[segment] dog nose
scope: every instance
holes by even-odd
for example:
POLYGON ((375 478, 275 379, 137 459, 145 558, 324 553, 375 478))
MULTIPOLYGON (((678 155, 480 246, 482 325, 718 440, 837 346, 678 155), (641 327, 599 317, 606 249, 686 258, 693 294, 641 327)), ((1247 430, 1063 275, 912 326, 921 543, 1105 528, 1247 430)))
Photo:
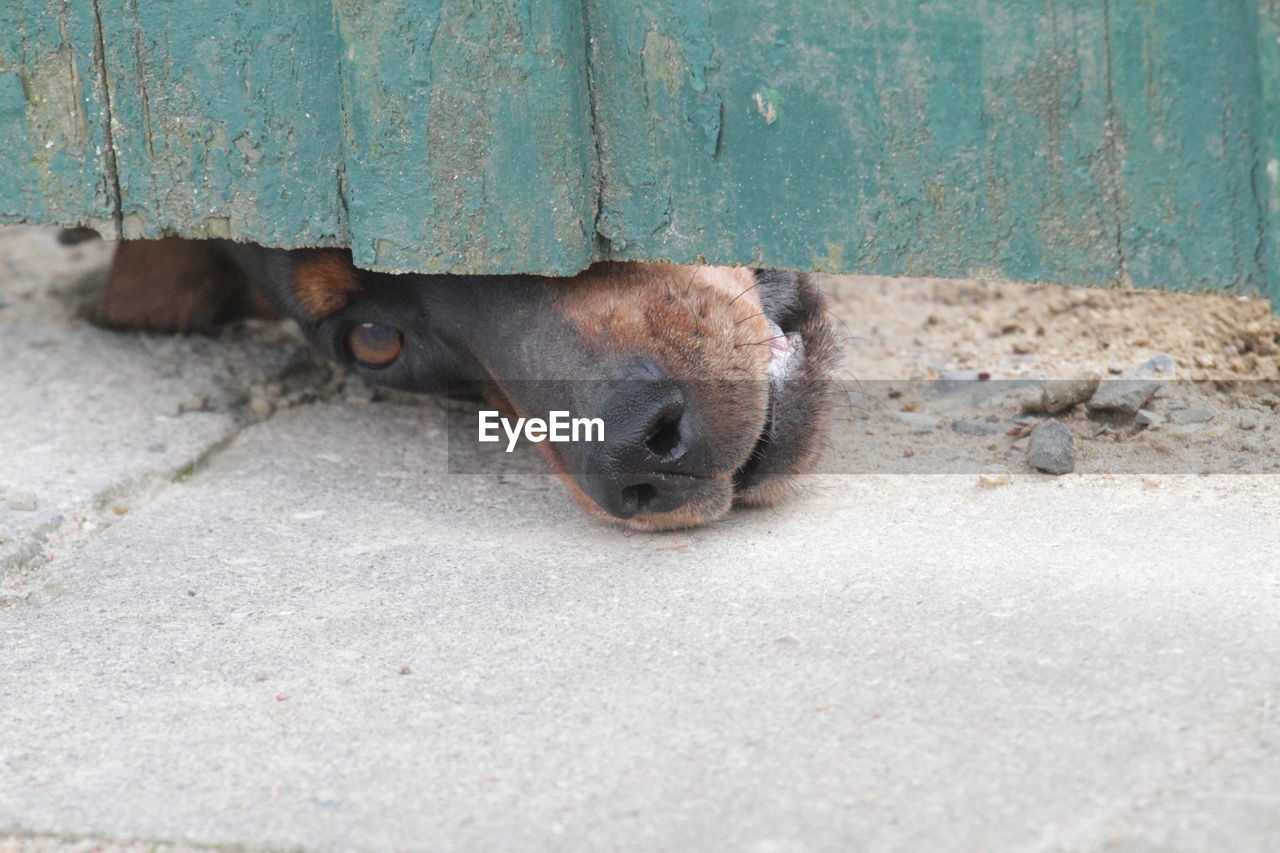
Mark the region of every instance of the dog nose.
POLYGON ((700 484, 699 478, 707 476, 708 441, 688 403, 685 391, 650 360, 644 358, 619 378, 610 382, 599 414, 604 423, 604 439, 596 443, 589 452, 583 485, 593 499, 614 516, 625 519, 640 514, 665 513, 683 506, 700 484))

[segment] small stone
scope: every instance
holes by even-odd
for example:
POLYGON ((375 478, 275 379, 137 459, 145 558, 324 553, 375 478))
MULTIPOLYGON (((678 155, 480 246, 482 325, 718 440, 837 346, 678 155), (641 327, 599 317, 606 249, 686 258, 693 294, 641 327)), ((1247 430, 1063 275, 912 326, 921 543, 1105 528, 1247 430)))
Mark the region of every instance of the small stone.
POLYGON ((942 425, 942 418, 922 413, 912 412, 896 412, 892 415, 900 421, 912 427, 911 434, 916 435, 929 434, 942 425))
POLYGON ((1162 416, 1155 412, 1145 409, 1140 409, 1137 414, 1135 419, 1136 423, 1144 426, 1153 427, 1163 424, 1165 420, 1162 416))
POLYGON ((1159 353, 1146 361, 1138 367, 1135 375, 1140 378, 1173 378, 1176 374, 1176 361, 1169 354, 1159 353))
POLYGON ((984 421, 964 420, 952 421, 951 428, 956 434, 971 436, 986 436, 1000 434, 1005 431, 1003 426, 984 421))
POLYGON ((1036 381, 1025 386, 1010 394, 1010 401, 1018 406, 1021 411, 1030 412, 1044 412, 1044 392, 1042 382, 1036 381))
POLYGON ((1043 383, 1042 396, 1042 403, 1044 410, 1052 414, 1061 412, 1089 399, 1096 391, 1100 381, 1097 376, 1079 379, 1063 380, 1047 380, 1043 383))
POLYGON ((253 415, 264 418, 270 416, 274 410, 273 404, 269 401, 261 397, 254 397, 250 403, 250 409, 253 415))
POLYGON ((1207 423, 1213 419, 1213 415, 1210 411, 1200 408, 1189 408, 1172 411, 1169 416, 1170 423, 1177 425, 1201 424, 1207 423))
POLYGON ((1241 441, 1239 448, 1241 452, 1257 455, 1263 453, 1264 447, 1257 437, 1251 436, 1241 441))
POLYGON ((1074 442, 1070 429, 1057 420, 1048 420, 1039 425, 1031 433, 1027 459, 1034 468, 1048 473, 1060 475, 1072 472, 1075 467, 1075 453, 1074 442))
POLYGON ((34 494, 22 492, 15 492, 8 495, 7 502, 10 510, 17 511, 34 511, 38 509, 38 502, 37 498, 34 494))
POLYGON ((933 391, 943 395, 953 394, 971 387, 980 381, 978 371, 967 369, 940 371, 938 378, 933 384, 933 391))
POLYGON ((1152 379, 1123 379, 1101 382, 1087 405, 1089 412, 1117 412, 1133 416, 1146 405, 1159 389, 1160 381, 1152 379))
POLYGON ((178 407, 178 414, 183 414, 202 411, 206 409, 208 405, 208 397, 201 395, 197 395, 186 399, 181 402, 178 407))
POLYGON ((1238 426, 1242 430, 1255 430, 1261 423, 1261 418, 1258 412, 1250 410, 1246 410, 1240 413, 1238 426))
POLYGON ((981 487, 990 488, 1013 484, 1013 476, 1008 470, 1000 467, 996 467, 979 474, 978 483, 981 487))

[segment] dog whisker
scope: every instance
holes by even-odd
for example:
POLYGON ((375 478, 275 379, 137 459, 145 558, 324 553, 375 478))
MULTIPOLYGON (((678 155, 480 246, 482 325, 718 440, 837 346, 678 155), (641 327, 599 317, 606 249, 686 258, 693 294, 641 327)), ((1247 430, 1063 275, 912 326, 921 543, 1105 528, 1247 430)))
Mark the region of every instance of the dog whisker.
POLYGON ((744 290, 736 296, 730 301, 729 305, 733 304, 746 293, 753 289, 757 288, 761 282, 757 279, 752 285, 744 290))
POLYGON ((781 334, 772 336, 764 340, 758 342, 738 344, 734 347, 738 348, 746 346, 753 346, 766 345, 781 338, 783 339, 787 338, 785 334, 781 334))

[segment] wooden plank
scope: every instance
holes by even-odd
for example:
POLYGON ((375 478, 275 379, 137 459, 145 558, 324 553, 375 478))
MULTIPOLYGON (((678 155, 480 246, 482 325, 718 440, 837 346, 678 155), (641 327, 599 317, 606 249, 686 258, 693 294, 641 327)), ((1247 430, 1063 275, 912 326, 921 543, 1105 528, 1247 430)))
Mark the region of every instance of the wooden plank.
POLYGON ((114 228, 115 190, 110 171, 109 147, 105 141, 108 114, 97 46, 96 20, 89 0, 6 0, 0 10, 0 221, 56 222, 91 225, 110 231, 114 228))
POLYGON ((1222 0, 1209 4, 1200 3, 1136 2, 1110 1, 1110 47, 1112 58, 1113 111, 1119 179, 1113 209, 1118 211, 1122 279, 1158 287, 1195 290, 1229 288, 1250 291, 1264 290, 1267 214, 1254 179, 1263 175, 1265 105, 1260 85, 1257 35, 1260 21, 1254 0, 1222 0))
POLYGON ((346 0, 335 4, 342 35, 346 165, 356 262, 386 270, 574 272, 594 256, 592 166, 594 155, 583 66, 586 49, 578 4, 561 0, 346 0))
POLYGON ((0 11, 0 138, 15 165, 0 181, 0 211, 8 220, 118 222, 125 236, 229 234, 274 245, 351 245, 360 264, 386 270, 568 273, 600 258, 758 263, 835 272, 993 277, 1089 284, 1280 291, 1275 254, 1276 177, 1276 0, 963 0, 847 2, 840 0, 656 0, 642 4, 595 0, 339 0, 319 6, 299 0, 148 4, 135 0, 15 0, 0 11))
POLYGON ((1248 2, 1214 3, 984 0, 924 4, 886 0, 854 9, 839 3, 702 4, 692 0, 661 0, 641 5, 589 4, 603 72, 595 86, 604 186, 600 229, 617 257, 669 256, 887 274, 969 276, 1153 287, 1263 289, 1265 272, 1256 250, 1265 235, 1254 190, 1259 141, 1252 127, 1265 108, 1257 81, 1255 13, 1248 2))
POLYGON ((338 175, 343 162, 341 84, 336 61, 341 45, 331 16, 304 15, 296 4, 195 2, 178 7, 132 0, 95 0, 103 23, 123 233, 128 239, 173 234, 222 237, 238 235, 280 245, 338 245, 349 240, 348 224, 341 205, 338 175))
POLYGON ((1280 312, 1280 0, 1258 0, 1258 26, 1257 30, 1258 62, 1257 68, 1260 96, 1260 112, 1254 116, 1255 127, 1252 133, 1259 150, 1253 167, 1253 184, 1263 215, 1261 256, 1258 263, 1263 269, 1263 279, 1269 289, 1273 306, 1280 312))

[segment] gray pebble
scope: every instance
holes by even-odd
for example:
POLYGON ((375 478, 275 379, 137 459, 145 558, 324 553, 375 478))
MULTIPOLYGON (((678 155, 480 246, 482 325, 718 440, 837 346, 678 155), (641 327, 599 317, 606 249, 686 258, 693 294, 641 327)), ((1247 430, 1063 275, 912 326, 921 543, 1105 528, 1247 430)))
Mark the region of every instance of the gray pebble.
POLYGON ((197 395, 184 400, 179 404, 178 413, 183 414, 202 411, 206 409, 208 405, 208 398, 202 395, 197 395))
POLYGON ((1169 416, 1169 420, 1172 424, 1177 425, 1200 424, 1209 422, 1213 419, 1213 415, 1210 411, 1200 408, 1191 408, 1172 411, 1169 416))
POLYGON ((1075 467, 1075 454, 1074 441, 1070 429, 1057 420, 1049 420, 1039 425, 1031 433, 1027 459, 1034 468, 1048 473, 1061 475, 1072 472, 1075 467))
POLYGON ((1059 380, 1047 380, 1043 383, 1042 398, 1043 409, 1051 414, 1061 412, 1089 399, 1098 388, 1099 381, 1098 377, 1088 377, 1081 379, 1059 380))
POLYGON ((1138 411, 1135 419, 1138 424, 1149 427, 1154 426, 1158 426, 1164 423, 1165 419, 1159 414, 1149 410, 1143 409, 1138 411))
POLYGON ((38 507, 38 502, 37 498, 34 494, 21 492, 15 492, 7 495, 7 502, 10 509, 16 511, 35 511, 38 507))
POLYGON ((1148 403, 1160 387, 1160 381, 1151 379, 1123 379, 1100 382, 1097 390, 1087 404, 1088 410, 1092 412, 1117 412, 1133 416, 1148 403))
POLYGON ((1138 368, 1135 375, 1141 378, 1173 378, 1176 374, 1176 363, 1172 356, 1165 353, 1159 353, 1146 361, 1138 368))
POLYGON ((1250 410, 1246 410, 1241 412, 1239 419, 1239 428, 1242 430, 1252 430, 1258 428, 1261 423, 1261 417, 1257 412, 1250 410))
POLYGON ((963 420, 952 421, 951 428, 956 434, 972 436, 985 436, 1001 434, 1006 430, 1003 426, 985 421, 963 420))

